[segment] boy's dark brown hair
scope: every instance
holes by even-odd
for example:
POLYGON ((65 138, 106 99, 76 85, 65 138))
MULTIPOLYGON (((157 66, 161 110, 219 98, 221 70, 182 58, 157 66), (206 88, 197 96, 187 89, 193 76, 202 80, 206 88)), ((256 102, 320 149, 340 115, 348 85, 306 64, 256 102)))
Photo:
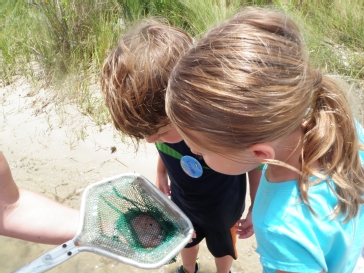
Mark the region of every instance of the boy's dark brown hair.
POLYGON ((151 135, 157 132, 159 128, 168 124, 169 120, 165 111, 165 94, 170 74, 173 68, 186 51, 193 45, 193 39, 184 30, 173 27, 154 20, 144 20, 126 34, 122 35, 118 42, 117 47, 111 51, 104 63, 101 78, 101 87, 106 99, 106 103, 116 129, 134 138, 138 141, 142 139, 147 135, 151 135))

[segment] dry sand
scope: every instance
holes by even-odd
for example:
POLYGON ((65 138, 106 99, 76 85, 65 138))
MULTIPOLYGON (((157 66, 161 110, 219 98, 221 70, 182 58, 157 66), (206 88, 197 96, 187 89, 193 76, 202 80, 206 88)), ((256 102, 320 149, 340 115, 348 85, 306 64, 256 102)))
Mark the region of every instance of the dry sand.
MULTIPOLYGON (((0 89, 0 147, 9 162, 15 181, 21 187, 41 193, 59 202, 78 209, 80 204, 82 193, 86 186, 102 179, 126 172, 138 172, 154 183, 157 153, 154 145, 145 144, 136 155, 129 139, 122 140, 119 134, 109 124, 100 128, 89 118, 83 115, 72 105, 58 105, 54 103, 51 95, 44 90, 40 90, 36 95, 32 95, 32 87, 23 79, 19 79, 13 84, 0 89)), ((154 270, 144 270, 122 264, 94 254, 83 252, 48 272, 66 272, 70 273, 93 272, 148 272, 169 273, 175 271, 180 262, 154 270)), ((11 272, 38 257, 55 246, 37 244, 0 236, 0 272, 11 272)), ((238 260, 233 263, 233 272, 250 273, 262 272, 258 256, 255 252, 256 244, 254 236, 246 240, 238 240, 238 260)), ((201 264, 201 273, 210 273, 215 272, 213 258, 209 253, 203 240, 199 256, 201 264)))

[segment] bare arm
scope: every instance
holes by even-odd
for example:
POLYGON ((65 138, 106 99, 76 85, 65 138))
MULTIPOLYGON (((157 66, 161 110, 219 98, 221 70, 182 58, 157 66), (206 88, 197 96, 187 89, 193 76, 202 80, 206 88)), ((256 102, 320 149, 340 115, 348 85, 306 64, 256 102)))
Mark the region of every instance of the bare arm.
POLYGON ((249 185, 251 204, 247 215, 246 218, 238 221, 237 232, 238 237, 239 239, 243 239, 248 238, 254 234, 253 226, 252 221, 252 209, 254 204, 255 198, 256 193, 259 185, 261 174, 261 170, 257 169, 254 169, 248 173, 249 181, 249 185))
POLYGON ((260 169, 254 169, 248 173, 249 179, 250 197, 251 201, 251 205, 249 209, 251 212, 254 204, 256 194, 259 184, 262 172, 260 169))
POLYGON ((160 156, 158 154, 157 169, 156 185, 165 195, 170 196, 170 187, 168 183, 168 176, 166 167, 160 156))
POLYGON ((8 164, 3 154, 0 151, 0 235, 11 237, 34 242, 49 244, 61 244, 73 238, 77 232, 79 215, 78 211, 60 204, 44 196, 34 192, 18 188, 14 181, 8 164))

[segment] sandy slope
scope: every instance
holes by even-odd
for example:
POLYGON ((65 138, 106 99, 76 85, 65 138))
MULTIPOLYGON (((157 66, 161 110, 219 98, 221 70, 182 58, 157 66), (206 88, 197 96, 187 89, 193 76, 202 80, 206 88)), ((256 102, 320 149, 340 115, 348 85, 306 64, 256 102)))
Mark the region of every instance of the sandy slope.
MULTIPOLYGON (((75 208, 79 208, 81 196, 84 188, 89 184, 114 175, 127 172, 138 172, 154 182, 157 152, 153 145, 144 145, 136 155, 133 146, 126 144, 128 140, 121 141, 120 135, 109 124, 100 129, 87 117, 83 115, 72 105, 56 105, 49 93, 42 89, 35 97, 31 95, 31 87, 25 80, 19 79, 13 84, 0 89, 0 148, 7 158, 12 169, 14 177, 19 186, 25 188, 42 193, 57 201, 75 208), (117 150, 112 153, 113 146, 117 150)), ((87 253, 81 253, 49 272, 173 272, 178 264, 174 264, 157 270, 147 271, 124 265, 102 257, 87 253)), ((10 272, 53 248, 53 246, 40 245, 3 237, 0 237, 0 272, 10 272)), ((246 240, 239 240, 238 245, 239 259, 234 262, 233 268, 234 272, 254 273, 260 271, 258 256, 254 251, 256 246, 254 238, 246 240)), ((199 258, 202 264, 201 273, 214 272, 213 260, 203 243, 199 258)))

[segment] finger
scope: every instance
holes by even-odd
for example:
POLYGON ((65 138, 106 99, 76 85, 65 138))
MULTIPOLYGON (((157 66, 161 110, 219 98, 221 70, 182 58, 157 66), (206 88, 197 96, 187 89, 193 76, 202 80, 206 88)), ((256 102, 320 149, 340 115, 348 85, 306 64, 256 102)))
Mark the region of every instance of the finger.
POLYGON ((237 234, 239 239, 245 239, 251 237, 254 233, 254 231, 253 227, 249 227, 251 228, 247 228, 243 230, 237 231, 237 234))
POLYGON ((170 196, 170 192, 169 187, 168 187, 164 189, 164 192, 166 196, 170 196))
POLYGON ((190 239, 189 243, 191 243, 193 240, 194 239, 196 238, 196 233, 194 230, 194 232, 191 239, 190 239))
POLYGON ((239 240, 240 239, 246 239, 250 237, 255 233, 253 232, 255 231, 251 230, 250 231, 240 235, 238 235, 239 240))

